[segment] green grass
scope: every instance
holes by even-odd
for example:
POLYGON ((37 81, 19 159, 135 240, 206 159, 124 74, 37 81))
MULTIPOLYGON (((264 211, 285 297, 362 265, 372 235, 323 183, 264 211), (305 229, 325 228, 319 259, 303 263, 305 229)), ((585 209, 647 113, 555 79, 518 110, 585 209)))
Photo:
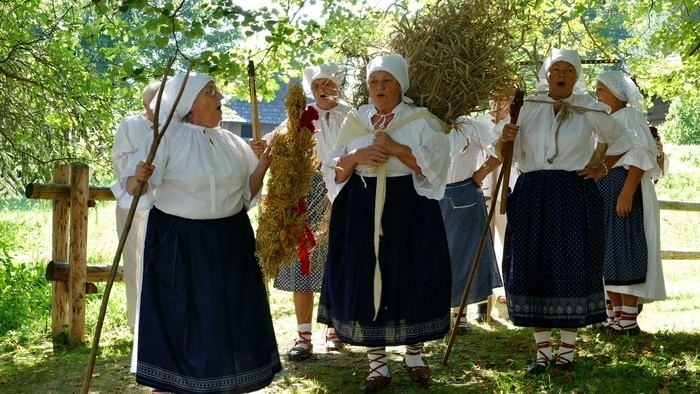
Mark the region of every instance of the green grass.
MULTIPOLYGON (((504 325, 475 324, 472 333, 458 337, 446 366, 441 362, 447 346, 446 340, 427 343, 425 351, 434 376, 428 389, 416 388, 401 367, 403 347, 388 347, 393 381, 385 393, 683 393, 700 392, 700 289, 700 261, 664 261, 664 271, 669 299, 645 305, 639 321, 644 333, 635 338, 617 337, 589 328, 580 331, 575 372, 565 374, 550 373, 537 377, 526 376, 524 369, 534 356, 534 340, 530 329, 510 328, 504 325)), ((69 348, 50 339, 50 286, 42 276, 51 254, 51 214, 48 202, 13 199, 0 202, 0 393, 78 393, 83 380, 105 284, 98 284, 98 294, 87 295, 86 320, 86 344, 69 348)), ((294 342, 296 325, 290 293, 278 291, 269 286, 274 324, 284 369, 264 393, 332 393, 359 392, 359 384, 366 374, 368 362, 363 348, 347 347, 341 354, 326 354, 323 350, 323 327, 314 323, 314 356, 304 363, 289 363, 284 355, 294 342)), ((127 324, 123 283, 116 283, 112 290, 91 388, 93 393, 149 393, 150 389, 137 385, 129 369, 132 333, 127 324)), ((657 184, 659 199, 698 201, 697 147, 666 147, 671 150, 671 173, 657 184)), ((88 262, 101 265, 111 264, 117 243, 113 203, 101 203, 89 213, 88 262)), ((662 250, 698 250, 700 213, 662 212, 662 250)), ((506 312, 502 305, 497 306, 502 322, 506 312)), ((257 209, 249 213, 255 218, 257 209)))

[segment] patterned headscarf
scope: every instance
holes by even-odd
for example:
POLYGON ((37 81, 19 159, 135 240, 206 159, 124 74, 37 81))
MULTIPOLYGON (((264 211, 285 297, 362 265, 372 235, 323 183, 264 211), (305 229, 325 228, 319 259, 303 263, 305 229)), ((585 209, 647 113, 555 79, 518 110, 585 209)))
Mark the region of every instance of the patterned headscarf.
POLYGON ((402 101, 406 103, 412 103, 413 100, 405 96, 405 92, 409 89, 410 85, 406 61, 404 59, 400 54, 389 54, 387 55, 379 56, 375 58, 368 64, 366 74, 366 82, 369 82, 369 79, 372 73, 376 71, 385 71, 392 75, 399 83, 401 90, 402 101))
POLYGON ((570 64, 575 68, 578 79, 574 87, 573 92, 575 94, 586 94, 587 90, 582 70, 581 61, 578 52, 575 50, 564 50, 557 48, 551 48, 538 74, 538 80, 537 89, 540 91, 549 91, 549 86, 547 80, 547 73, 553 64, 559 61, 564 61, 570 64))
POLYGON ((643 113, 643 96, 634 81, 627 75, 621 71, 609 71, 600 74, 597 78, 597 81, 603 84, 610 90, 613 95, 633 108, 643 113))

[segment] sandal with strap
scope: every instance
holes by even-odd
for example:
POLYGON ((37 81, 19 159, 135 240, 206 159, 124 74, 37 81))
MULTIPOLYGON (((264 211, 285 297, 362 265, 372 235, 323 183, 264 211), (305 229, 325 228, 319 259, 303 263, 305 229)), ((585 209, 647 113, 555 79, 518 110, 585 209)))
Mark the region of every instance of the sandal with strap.
POLYGON ((636 320, 632 323, 625 325, 621 324, 622 318, 616 322, 607 326, 609 330, 617 334, 633 336, 640 334, 641 330, 636 321, 636 320))
POLYGON ((558 353, 553 362, 553 367, 561 371, 572 371, 574 368, 574 361, 566 358, 563 356, 573 353, 576 347, 575 345, 562 342, 558 353), (562 352, 562 348, 568 349, 562 352))
POLYGON ((306 339, 306 335, 310 338, 312 332, 298 332, 299 336, 295 341, 294 347, 287 353, 289 360, 294 361, 302 361, 308 359, 312 355, 313 351, 313 345, 310 339, 306 339), (307 346, 299 346, 303 344, 307 346))
POLYGON ((363 392, 373 392, 386 387, 390 384, 392 379, 391 376, 385 376, 379 372, 380 368, 387 366, 386 362, 380 360, 387 355, 383 353, 375 353, 371 350, 368 350, 367 354, 375 357, 370 359, 370 369, 368 375, 363 381, 360 387, 363 392), (373 362, 379 364, 373 368, 371 366, 373 362), (376 375, 371 375, 376 372, 376 375))
POLYGON ((330 352, 339 351, 343 348, 343 344, 335 332, 327 331, 325 337, 326 342, 325 344, 326 348, 326 352, 330 352))
POLYGON ((551 343, 549 341, 537 343, 537 349, 538 355, 536 360, 532 363, 527 366, 526 370, 528 374, 533 375, 539 375, 544 373, 550 365, 552 361, 541 349, 546 347, 550 347, 551 343))
MULTIPOLYGON (((425 365, 423 366, 419 366, 411 367, 407 365, 404 358, 403 366, 406 371, 409 375, 412 381, 420 385, 427 383, 430 379, 431 375, 431 372, 426 359, 422 356, 421 359, 425 365)), ((420 350, 416 351, 412 351, 407 347, 406 351, 406 355, 410 355, 413 356, 422 354, 420 350)))

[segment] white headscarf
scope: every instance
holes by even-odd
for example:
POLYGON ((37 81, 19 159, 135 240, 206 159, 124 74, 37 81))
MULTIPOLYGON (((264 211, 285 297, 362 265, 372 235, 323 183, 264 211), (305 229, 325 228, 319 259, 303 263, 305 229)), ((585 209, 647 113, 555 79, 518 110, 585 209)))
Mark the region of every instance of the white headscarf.
POLYGON ((317 66, 307 67, 303 72, 303 83, 305 91, 311 92, 311 83, 317 79, 328 79, 334 82, 337 88, 340 89, 345 79, 345 73, 336 63, 328 63, 317 66))
MULTIPOLYGON (((184 89, 173 116, 172 122, 182 122, 184 118, 191 109, 194 102, 197 96, 207 83, 214 80, 209 76, 191 72, 188 78, 184 89)), ((169 116, 186 75, 187 74, 178 74, 171 78, 166 84, 162 96, 159 115, 159 123, 164 124, 169 116)), ((150 104, 152 109, 155 110, 158 95, 156 95, 150 104)))
POLYGON ((587 94, 587 89, 582 70, 581 61, 578 52, 575 50, 564 50, 552 47, 550 50, 538 74, 538 78, 537 89, 540 91, 549 91, 549 86, 547 80, 547 73, 553 64, 559 61, 564 61, 570 64, 575 68, 578 79, 574 87, 573 92, 575 94, 587 94))
POLYGON ((630 77, 621 71, 609 71, 600 74, 597 78, 598 81, 606 86, 610 90, 613 95, 633 108, 643 113, 643 97, 638 87, 630 77))
POLYGON ((376 71, 384 71, 389 73, 400 83, 401 91, 402 101, 406 103, 413 103, 413 100, 405 96, 406 91, 408 90, 410 86, 407 66, 406 62, 402 56, 398 54, 389 54, 387 55, 379 56, 375 58, 368 64, 366 74, 366 82, 369 82, 369 79, 372 73, 376 71))

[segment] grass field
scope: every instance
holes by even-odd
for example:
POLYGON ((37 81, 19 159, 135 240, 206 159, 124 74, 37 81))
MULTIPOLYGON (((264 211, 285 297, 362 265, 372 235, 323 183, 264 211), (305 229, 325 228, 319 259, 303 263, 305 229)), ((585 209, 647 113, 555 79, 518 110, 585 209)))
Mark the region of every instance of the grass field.
MULTIPOLYGON (((426 355, 433 372, 433 381, 428 389, 416 389, 401 367, 402 347, 389 348, 390 367, 394 380, 386 393, 468 393, 681 393, 700 392, 700 261, 666 260, 663 265, 669 299, 646 305, 639 321, 644 333, 637 337, 621 338, 589 328, 581 330, 576 370, 572 373, 527 377, 522 370, 534 356, 532 330, 510 327, 503 305, 496 305, 493 325, 475 324, 473 332, 458 338, 447 365, 441 364, 447 341, 434 341, 426 345, 426 355)), ((77 393, 82 384, 104 286, 98 283, 98 294, 87 296, 86 324, 88 345, 69 348, 50 340, 50 287, 42 277, 51 252, 51 214, 47 203, 6 199, 0 209, 0 249, 8 252, 7 256, 0 255, 0 358, 0 393, 77 393)), ((284 369, 264 393, 332 393, 359 392, 359 384, 366 374, 367 360, 363 348, 347 347, 340 355, 322 352, 322 326, 314 324, 315 355, 307 362, 289 363, 284 356, 295 336, 296 327, 290 294, 270 288, 270 303, 284 369)), ((149 389, 136 384, 133 375, 128 373, 132 334, 127 325, 123 284, 117 282, 111 295, 92 386, 94 393, 149 393, 149 389)), ((660 200, 698 201, 699 177, 697 149, 680 147, 672 152, 671 174, 657 185, 660 200)), ((88 262, 101 265, 110 265, 117 245, 113 203, 100 202, 89 214, 88 262)), ((700 250, 700 213, 661 211, 662 250, 700 250)))

